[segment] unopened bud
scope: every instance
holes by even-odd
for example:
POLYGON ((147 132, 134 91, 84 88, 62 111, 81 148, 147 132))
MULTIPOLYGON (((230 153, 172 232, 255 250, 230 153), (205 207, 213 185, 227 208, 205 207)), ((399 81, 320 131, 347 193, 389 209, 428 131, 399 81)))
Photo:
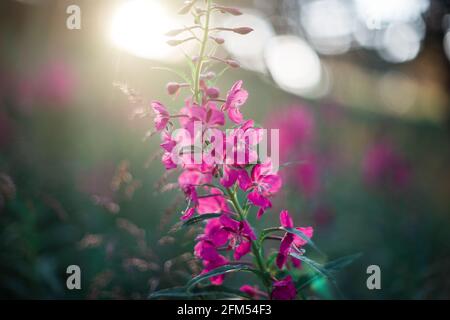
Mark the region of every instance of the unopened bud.
POLYGON ((214 87, 209 87, 206 91, 207 96, 213 99, 215 99, 219 97, 220 96, 220 92, 218 88, 214 87))
POLYGON ((168 36, 176 36, 186 30, 184 29, 176 29, 168 31, 165 35, 168 36))
POLYGON ((214 79, 216 75, 213 71, 210 71, 205 74, 203 76, 204 79, 210 80, 214 79))
POLYGON ((171 39, 173 40, 169 40, 168 39, 167 44, 171 46, 176 46, 184 42, 182 41, 184 40, 179 40, 171 39))
POLYGON ((233 28, 232 31, 239 34, 244 35, 249 33, 253 31, 253 29, 249 27, 239 27, 237 28, 233 28))
POLYGON ((240 66, 240 65, 237 61, 229 59, 225 60, 225 63, 231 67, 234 68, 239 68, 240 66))
POLYGON ((194 37, 189 37, 191 38, 181 39, 183 40, 172 39, 167 41, 167 44, 171 46, 177 46, 181 44, 190 40, 194 39, 194 37))
POLYGON ((214 40, 216 43, 220 45, 224 43, 225 41, 223 38, 211 36, 209 37, 214 40))
POLYGON ((241 15, 242 15, 242 13, 239 9, 230 7, 216 6, 216 9, 223 13, 228 13, 236 16, 241 15))
POLYGON ((167 82, 166 88, 169 95, 173 95, 177 93, 180 88, 180 84, 175 82, 169 82, 168 84, 167 82))

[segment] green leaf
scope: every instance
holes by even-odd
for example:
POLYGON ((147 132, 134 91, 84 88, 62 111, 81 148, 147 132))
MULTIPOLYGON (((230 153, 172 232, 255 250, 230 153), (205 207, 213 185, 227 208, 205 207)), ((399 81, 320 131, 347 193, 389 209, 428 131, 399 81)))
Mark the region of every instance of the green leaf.
POLYGON ((180 229, 188 227, 206 220, 219 217, 223 214, 219 213, 205 213, 207 214, 202 214, 194 217, 185 221, 180 222, 174 225, 170 231, 171 233, 179 231, 180 229))
POLYGON ((358 253, 356 254, 348 255, 329 262, 324 265, 325 269, 333 273, 341 270, 345 267, 349 265, 362 256, 362 253, 358 253))
POLYGON ((238 297, 247 299, 251 299, 248 295, 238 290, 233 289, 222 286, 212 286, 212 285, 188 291, 186 287, 177 287, 165 289, 150 293, 148 297, 149 299, 168 298, 182 298, 189 299, 187 298, 206 297, 214 297, 218 298, 223 297, 238 297))
POLYGON ((286 228, 282 227, 280 229, 292 234, 296 235, 303 239, 305 241, 313 248, 319 253, 323 256, 325 256, 325 255, 315 244, 306 234, 299 230, 295 228, 286 228))
POLYGON ((304 262, 313 269, 320 274, 330 279, 334 280, 333 276, 325 267, 318 263, 313 260, 312 260, 305 256, 298 253, 292 252, 289 255, 300 260, 304 262))
MULTIPOLYGON (((329 262, 323 265, 323 269, 332 274, 334 274, 341 270, 345 267, 347 266, 357 259, 363 255, 360 253, 356 253, 358 254, 355 254, 339 258, 335 260, 329 262)), ((297 286, 298 291, 303 289, 316 280, 321 277, 321 274, 317 274, 312 277, 310 277, 297 286)))
POLYGON ((212 277, 217 276, 224 274, 233 272, 242 271, 252 272, 256 274, 260 277, 264 276, 259 272, 260 271, 254 269, 247 265, 243 264, 238 264, 234 265, 227 265, 221 266, 210 271, 206 273, 198 275, 189 281, 186 286, 188 290, 198 283, 204 280, 208 279, 212 277))

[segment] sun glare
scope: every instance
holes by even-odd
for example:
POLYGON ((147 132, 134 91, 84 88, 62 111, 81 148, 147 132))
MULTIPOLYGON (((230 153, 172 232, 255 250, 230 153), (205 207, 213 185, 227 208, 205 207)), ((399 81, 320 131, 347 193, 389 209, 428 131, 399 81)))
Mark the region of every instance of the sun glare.
POLYGON ((123 3, 119 6, 113 14, 110 31, 110 36, 112 41, 115 46, 137 56, 150 59, 169 59, 174 57, 174 49, 166 44, 167 39, 164 35, 173 25, 171 18, 163 7, 156 0, 131 0, 123 3))

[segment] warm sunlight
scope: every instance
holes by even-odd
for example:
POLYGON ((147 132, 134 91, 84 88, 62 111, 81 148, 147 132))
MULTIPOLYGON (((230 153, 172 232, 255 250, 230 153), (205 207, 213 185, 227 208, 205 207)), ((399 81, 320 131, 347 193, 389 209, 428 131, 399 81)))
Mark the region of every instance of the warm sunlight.
POLYGON ((133 0, 122 3, 113 14, 110 30, 110 36, 114 45, 130 53, 143 58, 156 59, 166 58, 173 55, 175 50, 166 44, 166 38, 164 34, 171 26, 171 19, 166 10, 157 1, 151 0, 133 0))

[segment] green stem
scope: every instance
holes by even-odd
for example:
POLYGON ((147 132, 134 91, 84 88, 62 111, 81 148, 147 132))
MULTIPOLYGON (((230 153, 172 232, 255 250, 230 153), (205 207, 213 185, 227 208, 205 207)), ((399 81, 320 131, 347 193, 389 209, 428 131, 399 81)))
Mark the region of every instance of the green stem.
MULTIPOLYGON (((254 254, 256 264, 258 268, 264 275, 268 275, 261 253, 260 247, 257 242, 250 239, 252 250, 253 256, 254 254)), ((246 215, 241 206, 239 201, 237 197, 236 191, 232 191, 228 188, 225 189, 231 201, 234 208, 237 212, 241 220, 242 221, 246 220, 246 215)), ((270 275, 261 279, 263 283, 266 287, 268 293, 270 296, 270 275)))
POLYGON ((200 52, 197 63, 194 76, 194 97, 196 102, 200 105, 200 96, 199 98, 200 91, 199 86, 200 88, 200 77, 203 64, 204 57, 208 39, 211 9, 211 5, 212 1, 211 0, 207 0, 207 7, 205 17, 205 23, 203 37, 201 44, 200 52))

